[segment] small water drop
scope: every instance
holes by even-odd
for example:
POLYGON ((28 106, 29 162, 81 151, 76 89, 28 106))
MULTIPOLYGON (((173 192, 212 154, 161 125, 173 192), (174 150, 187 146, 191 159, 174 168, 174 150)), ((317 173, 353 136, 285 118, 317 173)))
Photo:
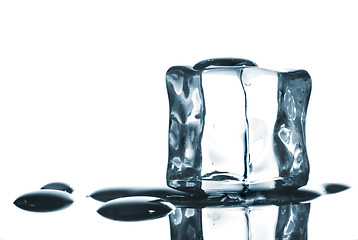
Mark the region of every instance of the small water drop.
POLYGON ((162 199, 154 197, 138 197, 125 197, 120 199, 116 199, 108 202, 96 211, 104 217, 114 220, 123 221, 137 221, 155 219, 163 217, 170 213, 175 207, 170 203, 162 199))
POLYGON ((38 191, 32 192, 22 195, 13 202, 18 207, 24 210, 35 212, 47 212, 60 210, 65 208, 69 206, 73 203, 73 199, 71 198, 70 194, 56 190, 42 190, 38 191))
POLYGON ((71 194, 73 191, 73 190, 68 184, 60 182, 55 182, 47 184, 40 189, 47 189, 58 190, 67 192, 71 194))
POLYGON ((344 191, 350 188, 349 186, 341 184, 335 184, 331 183, 333 184, 325 184, 324 186, 324 190, 325 194, 333 194, 344 191))

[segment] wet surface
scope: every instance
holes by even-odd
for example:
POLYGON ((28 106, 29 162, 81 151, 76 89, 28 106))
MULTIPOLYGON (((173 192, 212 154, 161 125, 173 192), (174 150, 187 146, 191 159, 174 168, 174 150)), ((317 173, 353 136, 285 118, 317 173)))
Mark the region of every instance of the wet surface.
POLYGON ((99 190, 90 195, 93 199, 104 202, 118 198, 132 196, 150 196, 162 198, 178 207, 188 207, 201 208, 211 206, 241 206, 264 205, 283 205, 293 203, 297 203, 314 199, 322 195, 322 194, 316 191, 306 190, 308 189, 300 190, 290 189, 253 191, 249 191, 244 193, 237 192, 214 194, 207 195, 201 194, 192 194, 168 188, 156 189, 140 189, 118 188, 99 190))
POLYGON ((24 210, 35 212, 49 212, 54 211, 61 210, 70 206, 73 202, 73 200, 69 194, 65 192, 56 190, 39 190, 41 191, 36 191, 28 193, 22 195, 13 202, 18 207, 24 210))
MULTIPOLYGON (((325 194, 334 194, 349 189, 349 186, 335 183, 328 183, 323 185, 322 192, 305 189, 282 189, 240 192, 235 192, 211 194, 198 194, 190 193, 168 188, 111 188, 99 190, 87 196, 102 202, 111 202, 98 210, 101 215, 111 219, 119 220, 128 218, 134 220, 148 219, 153 216, 157 217, 164 216, 168 213, 167 205, 163 204, 163 209, 160 208, 159 202, 169 202, 178 208, 198 208, 226 206, 247 207, 251 206, 270 205, 282 206, 289 204, 297 204, 303 202, 310 201, 325 194), (153 205, 157 209, 152 213, 148 215, 148 208, 153 205), (122 214, 125 206, 131 209, 131 214, 126 210, 126 215, 122 214), (121 199, 115 203, 114 199, 121 199), (115 216, 117 212, 120 216, 115 216), (150 199, 155 197, 156 200, 150 199)), ((72 193, 73 189, 68 184, 56 182, 43 186, 41 190, 25 194, 16 199, 14 203, 19 208, 30 211, 39 212, 43 212, 54 211, 66 208, 74 202, 68 193, 72 193)))
POLYGON ((217 195, 210 195, 203 199, 199 201, 186 198, 168 197, 168 201, 172 202, 175 206, 180 207, 191 207, 200 208, 212 206, 232 206, 241 207, 263 205, 277 205, 277 206, 289 204, 293 204, 312 200, 322 195, 318 192, 306 190, 267 190, 265 191, 251 191, 244 193, 225 193, 217 195))
MULTIPOLYGON (((327 183, 314 188, 262 190, 250 190, 246 192, 231 192, 211 194, 189 193, 167 188, 109 188, 96 191, 89 195, 87 199, 91 198, 104 203, 97 211, 98 215, 111 220, 128 222, 138 222, 168 217, 169 221, 171 240, 192 239, 211 239, 216 234, 238 238, 249 239, 308 239, 308 222, 312 201, 317 198, 324 198, 324 196, 342 192, 350 188, 347 184, 327 183)), ((21 209, 34 212, 51 212, 67 208, 73 203, 68 184, 52 183, 44 186, 41 190, 28 193, 21 196, 15 200, 14 204, 21 209)), ((94 208, 87 211, 96 211, 94 208)))
POLYGON ((307 233, 307 224, 310 206, 310 201, 323 195, 337 193, 348 189, 347 185, 337 184, 324 184, 321 191, 304 189, 282 189, 211 194, 193 194, 167 188, 140 189, 128 188, 115 188, 99 190, 88 196, 99 201, 106 202, 97 212, 104 217, 114 220, 123 221, 137 221, 154 219, 166 216, 173 210, 173 214, 170 215, 171 233, 172 239, 202 239, 201 218, 201 209, 216 207, 225 207, 241 209, 245 214, 248 223, 250 219, 249 211, 252 207, 256 208, 262 206, 278 206, 279 210, 276 229, 276 237, 285 237, 288 239, 295 239, 295 237, 305 237, 307 233), (292 219, 297 219, 292 223, 292 219))

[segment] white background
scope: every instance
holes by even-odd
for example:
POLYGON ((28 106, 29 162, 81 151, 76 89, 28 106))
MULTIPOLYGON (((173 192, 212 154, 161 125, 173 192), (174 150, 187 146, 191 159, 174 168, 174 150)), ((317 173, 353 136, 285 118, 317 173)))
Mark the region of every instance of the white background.
MULTIPOLYGON (((357 8, 353 1, 263 1, 101 1, 0 1, 0 239, 102 239, 120 239, 120 234, 133 233, 132 239, 148 238, 169 239, 169 227, 162 229, 160 221, 168 225, 167 218, 146 222, 146 230, 138 231, 136 225, 115 222, 97 217, 91 201, 83 197, 100 188, 114 186, 164 186, 167 160, 168 104, 164 73, 172 65, 192 65, 206 58, 227 57, 248 58, 264 68, 277 69, 286 68, 307 70, 313 79, 313 88, 307 118, 307 139, 311 170, 311 183, 341 182, 352 185, 357 184, 357 102, 357 64, 358 46, 357 25, 358 21, 357 8), (75 204, 64 211, 44 215, 25 212, 11 204, 20 194, 35 190, 52 181, 68 182, 74 189, 75 204)), ((335 230, 326 225, 321 231, 310 229, 311 236, 336 239, 335 230)), ((358 238, 358 232, 341 222, 346 239, 358 238)), ((345 217, 354 219, 358 213, 351 205, 345 217)), ((347 199, 337 194, 335 204, 347 205, 347 199)), ((336 224, 325 218, 323 224, 336 224)))

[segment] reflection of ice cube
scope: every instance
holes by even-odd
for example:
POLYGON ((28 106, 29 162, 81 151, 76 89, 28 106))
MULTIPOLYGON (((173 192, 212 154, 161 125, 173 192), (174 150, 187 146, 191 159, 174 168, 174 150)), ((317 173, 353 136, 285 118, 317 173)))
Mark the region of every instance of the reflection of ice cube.
POLYGON ((303 239, 301 240, 307 239, 307 225, 309 216, 310 208, 310 203, 300 203, 302 204, 291 205, 293 204, 281 206, 279 208, 278 218, 277 222, 276 229, 275 239, 303 239))
POLYGON ((311 81, 307 72, 302 70, 283 73, 259 68, 253 63, 247 60, 239 59, 214 59, 198 63, 193 68, 181 66, 173 67, 168 70, 166 80, 169 98, 170 110, 169 137, 169 157, 167 173, 167 182, 169 186, 181 189, 201 189, 205 191, 223 191, 238 190, 256 185, 272 188, 276 186, 297 187, 307 184, 309 167, 305 144, 305 118, 311 87, 311 81))
POLYGON ((238 207, 230 207, 218 208, 218 207, 198 209, 192 208, 177 208, 173 214, 169 216, 170 221, 171 237, 172 240, 200 239, 219 239, 223 238, 232 239, 249 239, 253 240, 270 239, 284 239, 291 240, 302 239, 307 239, 307 227, 310 209, 310 203, 298 203, 279 206, 272 205, 268 206, 238 207))
POLYGON ((170 222, 171 236, 171 240, 198 240, 203 239, 202 225, 201 218, 201 209, 187 208, 178 208, 169 216, 170 222))

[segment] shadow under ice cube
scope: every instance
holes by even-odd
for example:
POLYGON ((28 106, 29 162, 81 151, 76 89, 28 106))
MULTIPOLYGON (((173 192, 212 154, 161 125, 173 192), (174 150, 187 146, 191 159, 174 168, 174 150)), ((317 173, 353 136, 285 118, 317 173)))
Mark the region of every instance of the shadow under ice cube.
POLYGON ((169 134, 169 156, 167 172, 167 184, 171 187, 184 190, 202 190, 207 192, 228 191, 238 191, 256 188, 264 188, 287 187, 297 188, 306 184, 308 180, 309 168, 305 139, 305 126, 306 112, 311 89, 311 79, 308 73, 303 70, 284 72, 278 72, 257 67, 256 63, 243 59, 211 59, 200 62, 193 67, 179 66, 172 67, 167 71, 166 80, 170 109, 169 134))

